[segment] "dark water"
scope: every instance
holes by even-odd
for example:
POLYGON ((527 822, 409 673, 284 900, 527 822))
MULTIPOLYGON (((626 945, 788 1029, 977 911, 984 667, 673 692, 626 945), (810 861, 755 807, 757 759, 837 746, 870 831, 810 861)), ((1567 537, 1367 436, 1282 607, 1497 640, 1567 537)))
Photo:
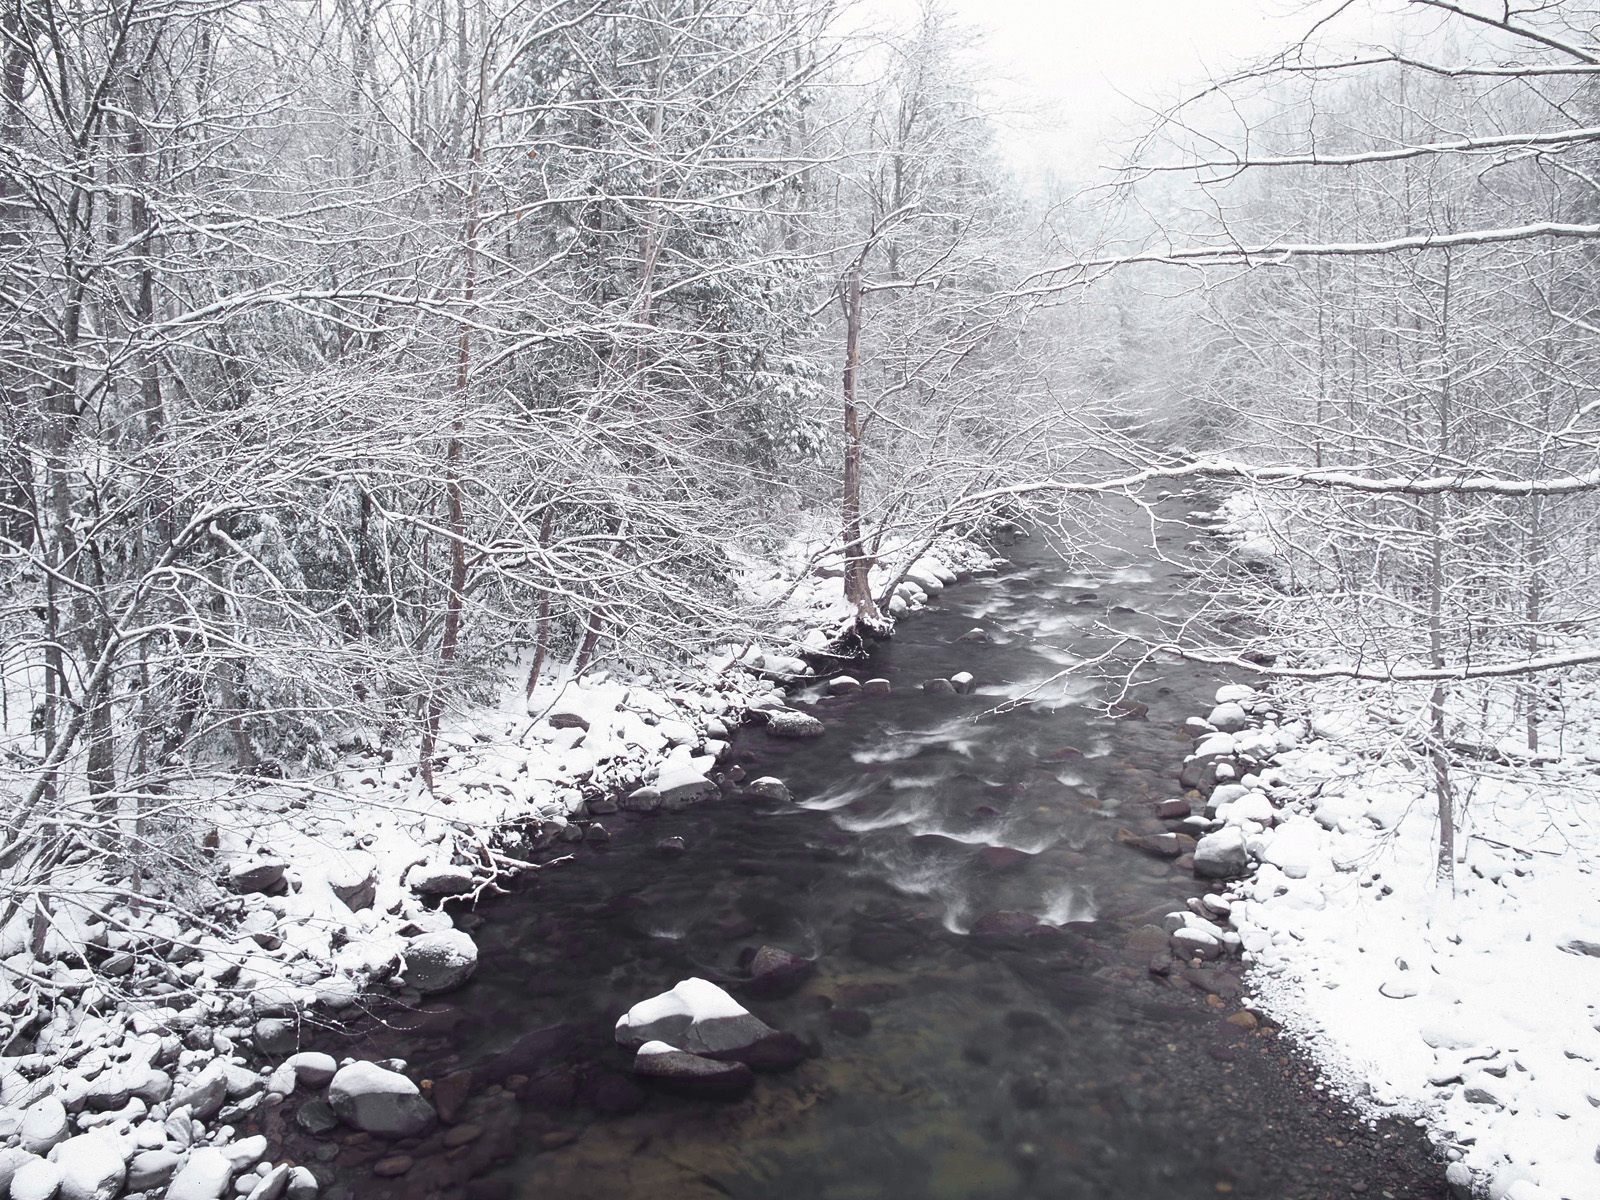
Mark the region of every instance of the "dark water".
MULTIPOLYGON (((852 674, 891 679, 893 694, 814 704, 829 731, 816 743, 783 743, 751 730, 736 739, 735 762, 788 781, 797 803, 715 799, 683 814, 609 818, 614 841, 536 879, 486 913, 477 979, 442 1003, 367 1035, 362 1054, 397 1054, 433 1081, 452 1073, 478 1137, 454 1149, 433 1134, 403 1179, 374 1179, 372 1161, 395 1151, 357 1142, 339 1152, 340 1181, 354 1196, 878 1199, 921 1197, 956 1200, 1437 1194, 1418 1141, 1358 1128, 1345 1110, 1319 1093, 1273 1032, 1229 1024, 1241 988, 1230 968, 1148 970, 1167 951, 1152 923, 1199 890, 1187 872, 1115 841, 1118 830, 1160 832, 1154 804, 1175 794, 1184 718, 1206 708, 1219 679, 1204 668, 1162 662, 1136 694, 1148 717, 1111 716, 1117 689, 1092 673, 1049 683, 1063 666, 1108 650, 1118 629, 1148 632, 1190 610, 1181 570, 1151 553, 1145 517, 1116 517, 1096 559, 1069 563, 1042 536, 1026 540, 996 575, 951 587, 852 674), (747 1004, 770 1024, 808 1040, 817 1055, 790 1073, 761 1076, 753 1096, 730 1105, 639 1090, 609 1032, 621 1011, 693 974, 722 982, 737 994, 741 955, 766 942, 817 959, 816 976, 791 998, 747 1004), (1042 922, 1030 935, 1001 939, 972 935, 974 923, 995 912, 1028 913, 1042 922), (965 670, 977 677, 976 695, 926 695, 921 681, 965 670), (688 852, 668 859, 655 846, 665 836, 683 837, 688 852), (975 626, 990 633, 987 644, 959 640, 975 626)), ((1195 534, 1176 524, 1160 531, 1170 553, 1195 534)), ((1178 518, 1193 502, 1169 501, 1159 511, 1178 518)))

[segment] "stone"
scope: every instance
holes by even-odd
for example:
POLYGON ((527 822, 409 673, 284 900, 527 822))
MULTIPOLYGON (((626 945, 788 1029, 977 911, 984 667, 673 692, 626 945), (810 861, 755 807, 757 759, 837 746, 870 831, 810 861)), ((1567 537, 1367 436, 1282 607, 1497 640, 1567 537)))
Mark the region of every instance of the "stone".
POLYGON ((328 880, 331 890, 353 913, 371 908, 376 900, 378 877, 378 862, 371 853, 360 849, 351 849, 343 852, 329 869, 328 880))
POLYGON ((53 1096, 46 1096, 36 1101, 25 1110, 19 1132, 19 1143, 22 1149, 38 1155, 44 1154, 68 1137, 70 1128, 67 1112, 59 1099, 53 1096))
POLYGON ((1126 829, 1119 829, 1115 836, 1115 841, 1154 857, 1165 859, 1175 859, 1193 849, 1196 843, 1194 839, 1186 835, 1174 833, 1152 834, 1136 834, 1126 829))
POLYGON ((985 914, 972 924, 969 932, 972 937, 993 940, 1006 939, 1024 936, 1041 926, 1037 915, 1018 911, 998 911, 985 914))
POLYGON ((455 1126, 444 1133, 442 1140, 447 1150, 469 1144, 481 1137, 484 1131, 482 1126, 471 1123, 455 1126))
POLYGON ((691 764, 672 762, 661 768, 653 787, 660 798, 661 806, 671 810, 680 809, 716 793, 717 786, 691 764))
POLYGON ((402 982, 425 995, 433 995, 451 991, 465 984, 476 971, 478 960, 477 948, 470 935, 460 930, 450 929, 421 935, 410 940, 403 951, 403 968, 402 982))
POLYGON ((951 680, 943 678, 934 678, 923 681, 921 688, 925 693, 939 695, 948 695, 956 693, 956 688, 951 680))
POLYGON ((292 1168, 287 1164, 279 1164, 271 1169, 258 1180, 247 1194, 246 1200, 282 1200, 287 1190, 292 1168))
POLYGON ((827 688, 829 694, 835 696, 852 696, 858 694, 861 689, 861 682, 851 676, 839 675, 829 680, 827 688))
POLYGON ((548 724, 556 730, 576 729, 586 732, 590 729, 590 722, 583 714, 575 711, 559 709, 550 713, 546 719, 548 724))
POLYGON ((989 633, 980 627, 974 627, 961 635, 957 640, 961 642, 974 643, 984 643, 990 640, 989 633))
POLYGON ((950 678, 950 682, 957 693, 963 695, 972 693, 975 687, 975 677, 969 672, 963 671, 953 674, 950 678))
POLYGON ((60 1191, 61 1173, 58 1165, 35 1156, 31 1161, 21 1165, 12 1178, 9 1195, 14 1200, 54 1200, 60 1191))
POLYGON ((472 1094, 473 1072, 469 1069, 461 1069, 450 1073, 435 1081, 431 1094, 433 1102, 439 1117, 444 1123, 454 1123, 472 1094))
POLYGON ((319 1190, 319 1184, 314 1174, 305 1166, 295 1166, 290 1170, 286 1191, 286 1200, 316 1200, 319 1190))
POLYGON ((443 897, 460 895, 472 892, 476 885, 472 872, 465 867, 448 864, 435 863, 415 866, 407 873, 407 883, 412 891, 424 897, 443 897))
POLYGON ((655 853, 663 857, 675 858, 680 857, 687 852, 687 846, 683 838, 678 836, 670 836, 658 840, 654 847, 655 853))
POLYGON ((126 1168, 120 1139, 108 1130, 98 1130, 65 1140, 52 1151, 51 1157, 60 1170, 60 1200, 113 1200, 122 1191, 126 1178, 126 1168))
POLYGON ((1157 807, 1157 817, 1163 820, 1184 820, 1192 815, 1191 803, 1187 800, 1180 798, 1163 800, 1157 807))
POLYGON ((321 1098, 313 1098, 300 1105, 296 1112, 295 1121, 298 1126, 313 1136, 321 1136, 330 1132, 338 1126, 339 1118, 327 1101, 321 1098))
POLYGON ((1197 878, 1214 879, 1227 879, 1248 874, 1250 862, 1243 831, 1231 826, 1201 837, 1194 849, 1194 872, 1197 878))
POLYGON ((166 1194, 166 1200, 220 1200, 226 1193, 235 1173, 235 1167, 229 1156, 219 1148, 207 1146, 194 1150, 172 1181, 166 1194))
POLYGON ((256 1022, 252 1032, 252 1040, 257 1050, 263 1055, 270 1058, 281 1058, 294 1053, 299 1047, 299 1029, 295 1020, 279 1017, 263 1017, 256 1022))
POLYGON ((1012 871, 1032 859, 1033 855, 1026 851, 1012 847, 1002 846, 984 846, 978 853, 978 860, 985 869, 996 872, 1012 871))
POLYGON ((38 1156, 19 1147, 0 1149, 0 1196, 6 1195, 12 1178, 25 1165, 36 1160, 38 1156))
POLYGON ((827 1012, 827 1024, 831 1030, 852 1037, 866 1036, 872 1029, 872 1020, 870 1014, 860 1009, 834 1007, 827 1012))
POLYGON ((380 1178, 394 1178, 404 1175, 410 1171, 414 1165, 414 1161, 409 1155, 393 1155, 378 1160, 372 1167, 373 1174, 380 1178))
POLYGON ((766 731, 770 736, 793 740, 803 740, 823 736, 826 727, 816 717, 790 709, 777 708, 766 710, 766 731))
POLYGON ((1246 729, 1249 724, 1249 718, 1245 710, 1240 704, 1231 701, 1216 705, 1206 720, 1216 731, 1227 733, 1234 733, 1246 729))
POLYGON ((656 1040, 691 1054, 724 1061, 738 1061, 757 1069, 781 1070, 793 1066, 806 1057, 805 1049, 794 1036, 777 1032, 743 1008, 723 989, 705 980, 691 977, 669 991, 635 1005, 616 1023, 616 1042, 632 1049, 656 1040))
POLYGON ((320 1052, 302 1052, 290 1056, 284 1063, 294 1070, 298 1084, 306 1087, 315 1088, 324 1086, 332 1079, 337 1070, 337 1064, 331 1055, 320 1052))
POLYGON ((436 1120, 435 1111, 413 1082, 405 1076, 370 1062, 358 1061, 341 1068, 330 1082, 327 1099, 334 1112, 344 1121, 359 1130, 384 1137, 399 1138, 417 1135, 429 1129, 436 1120))
POLYGON ((778 778, 768 776, 756 779, 743 785, 741 790, 747 796, 779 802, 788 802, 792 800, 792 794, 786 784, 778 778))
POLYGON ((815 970, 815 962, 779 948, 763 945, 756 950, 748 965, 749 977, 743 988, 750 995, 759 999, 772 999, 788 995, 799 989, 815 970))
POLYGON ((892 690, 892 684, 888 679, 880 677, 873 677, 862 682, 862 695, 867 696, 878 697, 889 695, 892 690))
POLYGON ((228 884, 231 890, 239 894, 270 893, 279 888, 284 879, 287 863, 279 859, 258 858, 237 861, 228 868, 228 884))
POLYGON ((747 1094, 754 1085, 754 1073, 744 1063, 736 1061, 720 1061, 680 1050, 664 1042, 650 1041, 640 1047, 634 1061, 634 1073, 657 1085, 680 1094, 706 1098, 735 1099, 747 1094))
POLYGON ((172 1178, 178 1169, 182 1160, 177 1153, 166 1149, 148 1149, 136 1154, 128 1165, 126 1184, 130 1191, 151 1191, 165 1186, 172 1178))
POLYGON ((227 1063, 221 1059, 213 1059, 199 1074, 186 1085, 176 1090, 172 1099, 172 1108, 188 1107, 196 1120, 208 1121, 218 1113, 227 1097, 228 1080, 227 1063))

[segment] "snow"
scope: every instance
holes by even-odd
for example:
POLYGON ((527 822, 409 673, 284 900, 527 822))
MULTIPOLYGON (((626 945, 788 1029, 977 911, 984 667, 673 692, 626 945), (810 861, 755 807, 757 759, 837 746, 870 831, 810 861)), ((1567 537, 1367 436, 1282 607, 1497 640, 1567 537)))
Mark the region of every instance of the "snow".
POLYGON ((722 988, 702 978, 692 977, 682 981, 669 991, 635 1004, 616 1022, 617 1031, 646 1026, 675 1016, 688 1016, 691 1024, 713 1019, 747 1016, 748 1012, 722 988))
MULTIPOLYGON (((1218 788, 1217 816, 1247 840, 1258 867, 1224 897, 1246 952, 1253 1006, 1278 1021, 1309 1049, 1333 1084, 1372 1114, 1420 1118, 1453 1159, 1453 1179, 1474 1179, 1492 1197, 1513 1200, 1591 1200, 1600 1194, 1600 1121, 1600 828, 1589 734, 1569 734, 1564 753, 1541 765, 1481 763, 1459 772, 1463 789, 1454 892, 1434 879, 1436 816, 1424 762, 1362 754, 1361 745, 1386 733, 1382 715, 1364 718, 1332 684, 1279 696, 1312 707, 1311 737, 1280 740, 1272 776, 1281 783, 1265 792, 1218 788), (1263 823, 1268 792, 1281 804, 1263 823)), ((1569 729, 1596 729, 1600 704, 1569 719, 1569 729)))

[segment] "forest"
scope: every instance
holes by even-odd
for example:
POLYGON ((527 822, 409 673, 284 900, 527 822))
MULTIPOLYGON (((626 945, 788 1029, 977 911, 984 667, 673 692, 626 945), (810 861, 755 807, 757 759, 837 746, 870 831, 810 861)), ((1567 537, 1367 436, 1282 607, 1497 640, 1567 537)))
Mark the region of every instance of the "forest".
MULTIPOLYGON (((557 1195, 801 1195, 821 1177, 781 1172, 761 1186, 712 1155, 693 1176, 576 1185, 599 1167, 561 1142, 531 1165, 526 1068, 488 1136, 456 1142, 439 1087, 451 1065, 489 1077, 463 1042, 420 1092, 389 1011, 487 992, 491 952, 475 925, 566 918, 556 890, 630 852, 693 864, 697 832, 667 814, 759 799, 857 835, 919 938, 1042 947, 1054 935, 1139 947, 1128 987, 1178 989, 1190 967, 1239 979, 1190 990, 1239 1010, 1232 1030, 1296 1042, 1356 1127, 1399 1117, 1426 1127, 1414 1177, 1462 1196, 1580 1200, 1600 1193, 1592 1114, 1600 1099, 1600 796, 1600 9, 1576 0, 1324 0, 1295 6, 1282 46, 1217 68, 1107 141, 1101 159, 1021 173, 971 6, 785 0, 0 0, 0 1197, 398 1196, 557 1195), (1187 890, 1111 904, 1047 846, 1175 860, 1187 890), (973 881, 974 865, 905 864, 927 837, 1017 854, 1050 884, 1024 900, 973 881), (282 1105, 331 1079, 331 1121, 398 1144, 314 1162, 282 1105), (973 783, 989 833, 932 824, 933 795, 973 783), (931 778, 885 778, 915 758, 890 743, 967 757, 931 778), (356 1012, 391 1034, 338 1042, 356 1012), (1020 833, 1051 805, 1073 806, 1047 833, 1020 833), (918 806, 857 814, 898 788, 918 806), (1144 937, 1179 965, 1145 970, 1144 937), (831 754, 850 782, 807 776, 831 754), (878 856, 880 829, 915 836, 878 856)), ((640 1078, 701 1097, 754 1085, 683 1041, 708 1022, 756 1019, 702 973, 763 1000, 755 956, 790 981, 856 955, 876 892, 855 907, 664 961, 616 1030, 634 1075, 591 1055, 572 1068, 589 1154, 640 1132, 594 1099, 595 1080, 640 1078)), ((1003 1172, 872 1184, 852 1196, 1157 1195, 1141 1176, 1065 1177, 1052 1142, 1077 1111, 1056 1098, 1049 1132, 1015 1132, 1003 1172)), ((1209 1162, 1177 1171, 1203 1194, 1334 1196, 1209 1162)), ((552 991, 527 1029, 577 1018, 552 991)), ((740 862, 784 857, 748 833, 740 862)))

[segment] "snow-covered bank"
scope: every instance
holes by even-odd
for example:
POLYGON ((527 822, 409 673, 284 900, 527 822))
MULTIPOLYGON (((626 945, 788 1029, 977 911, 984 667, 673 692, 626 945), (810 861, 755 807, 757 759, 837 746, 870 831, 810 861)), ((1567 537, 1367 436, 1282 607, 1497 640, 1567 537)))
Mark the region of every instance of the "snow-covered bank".
MULTIPOLYGON (((1404 696, 1382 686, 1278 681, 1269 693, 1224 688, 1208 721, 1196 721, 1197 744, 1184 778, 1209 797, 1197 861, 1215 878, 1250 872, 1183 916, 1194 940, 1239 939, 1256 1008, 1282 1024, 1318 1062, 1330 1080, 1373 1116, 1408 1116, 1425 1124, 1450 1163, 1447 1176, 1457 1194, 1526 1200, 1591 1200, 1600 1193, 1600 799, 1600 689, 1591 675, 1563 680, 1560 736, 1528 755, 1510 697, 1483 688, 1457 723, 1492 732, 1451 747, 1458 810, 1454 886, 1436 879, 1438 816, 1430 765, 1404 696), (1207 918, 1215 913, 1231 927, 1223 936, 1207 918)), ((1246 559, 1273 562, 1271 523, 1249 505, 1234 504, 1229 529, 1246 559)))
MULTIPOLYGON (((340 1071, 327 1056, 297 1056, 304 1028, 385 993, 406 1004, 462 986, 475 970, 477 949, 450 915, 517 871, 550 868, 566 843, 602 842, 617 811, 679 807, 741 792, 737 773, 718 770, 732 729, 750 712, 792 717, 800 736, 806 715, 784 708, 780 682, 814 673, 794 648, 822 644, 809 634, 838 579, 799 579, 770 626, 788 629, 795 643, 735 648, 669 682, 617 673, 548 683, 526 700, 513 685, 500 705, 445 721, 432 791, 418 777, 415 745, 358 751, 318 778, 241 782, 172 797, 175 892, 134 900, 101 858, 88 858, 56 873, 50 922, 37 928, 31 910, 17 911, 6 928, 0 1002, 14 1017, 0 1071, 0 1194, 110 1197, 145 1194, 209 1200, 231 1192, 261 1200, 315 1195, 322 1168, 269 1163, 260 1118, 296 1092, 328 1088, 325 1099, 300 1104, 297 1118, 319 1104, 344 1124, 383 1136, 420 1134, 434 1125, 433 1103, 395 1062, 340 1071)), ((975 549, 925 555, 899 594, 907 608, 919 606, 977 557, 975 549)), ((765 574, 750 585, 758 595, 774 581, 765 574)))

